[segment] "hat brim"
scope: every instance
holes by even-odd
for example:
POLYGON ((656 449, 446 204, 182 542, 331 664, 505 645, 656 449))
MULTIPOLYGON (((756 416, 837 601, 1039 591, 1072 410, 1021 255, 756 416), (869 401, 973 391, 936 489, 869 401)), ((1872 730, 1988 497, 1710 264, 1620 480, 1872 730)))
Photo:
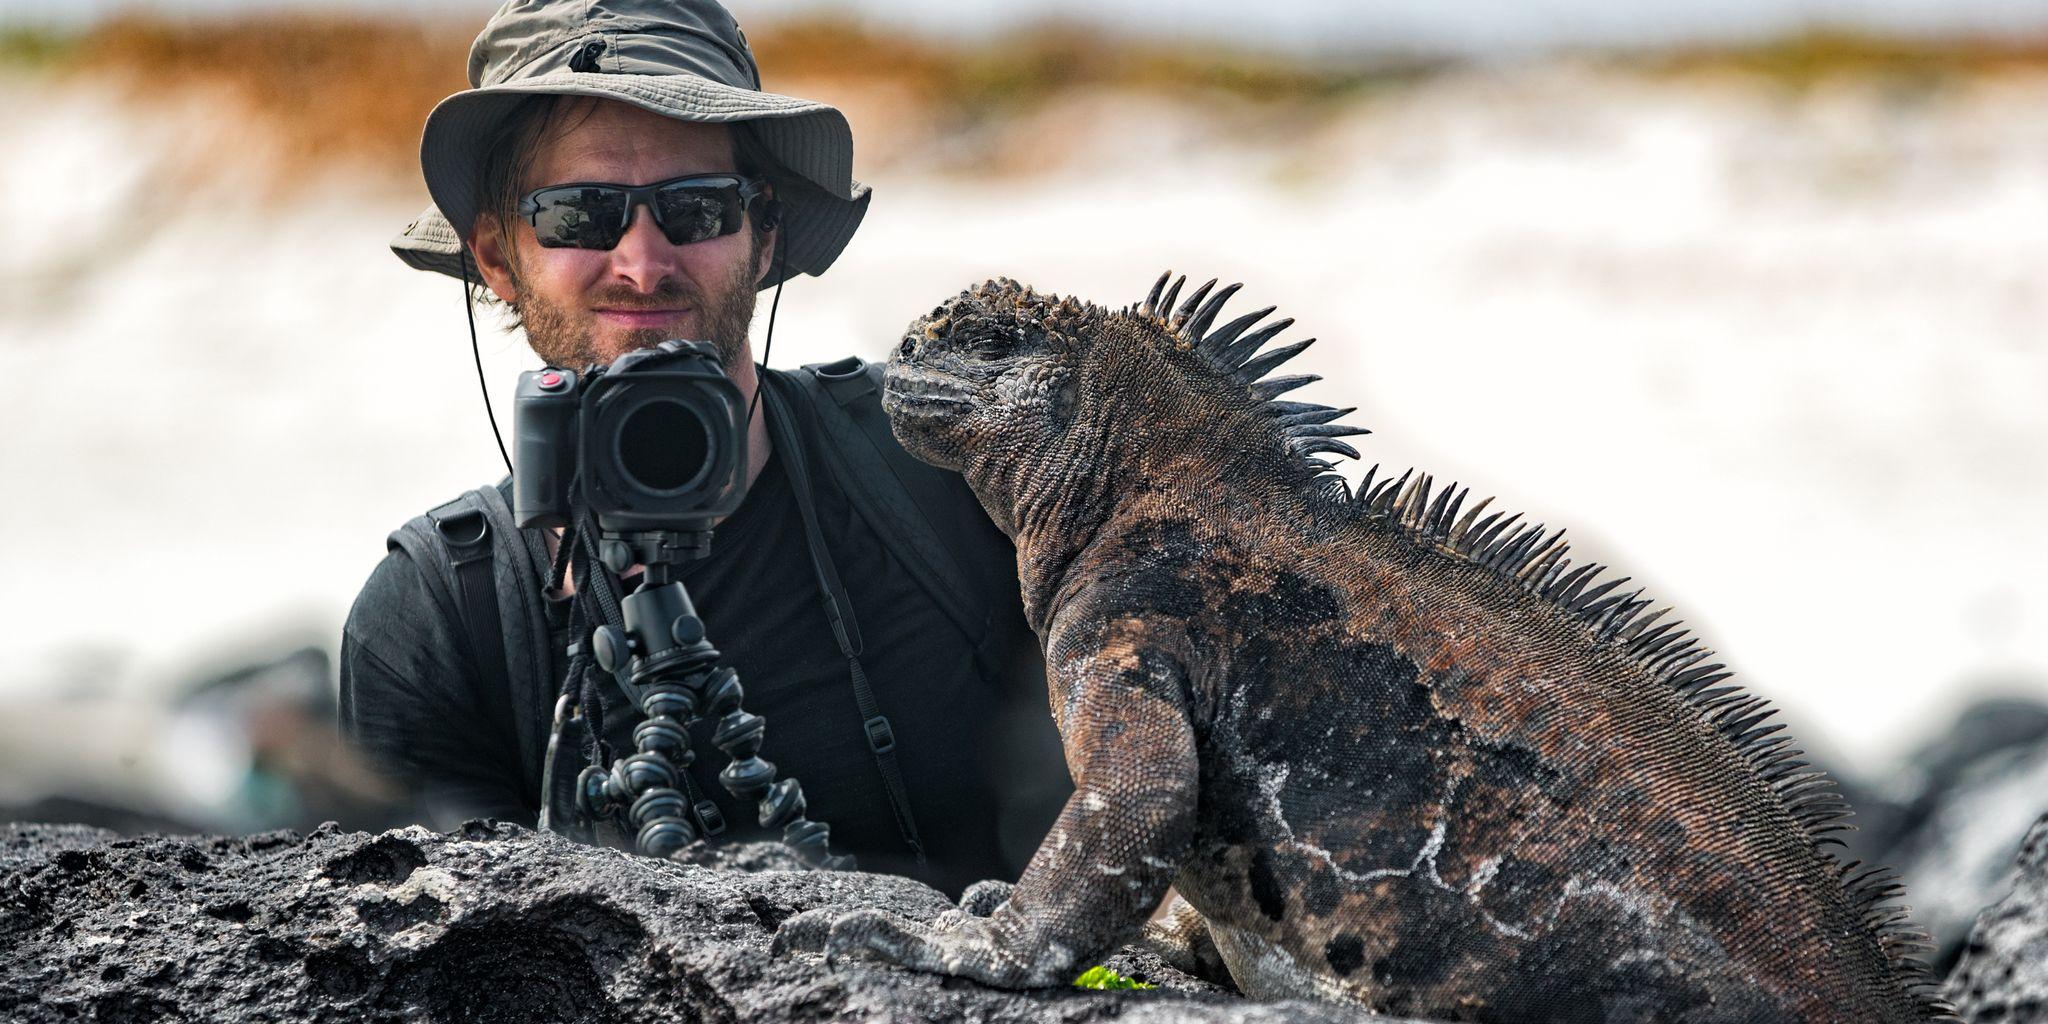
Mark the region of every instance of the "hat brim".
POLYGON ((818 102, 729 86, 691 74, 649 75, 560 72, 448 96, 429 116, 422 136, 421 166, 434 204, 391 242, 392 251, 411 267, 462 277, 461 239, 473 224, 479 202, 473 194, 484 143, 521 101, 533 95, 556 94, 614 99, 677 120, 706 123, 747 123, 760 144, 789 174, 775 179, 782 210, 777 261, 759 287, 766 288, 798 273, 821 274, 841 253, 864 217, 871 190, 851 177, 852 139, 846 120, 836 108, 818 102))

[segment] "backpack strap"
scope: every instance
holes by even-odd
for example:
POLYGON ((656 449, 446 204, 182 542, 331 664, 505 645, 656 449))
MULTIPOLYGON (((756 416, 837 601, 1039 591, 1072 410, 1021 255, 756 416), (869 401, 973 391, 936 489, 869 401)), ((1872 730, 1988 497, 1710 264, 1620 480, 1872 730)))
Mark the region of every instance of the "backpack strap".
MULTIPOLYGON (((515 631, 503 637, 507 663, 506 688, 514 714, 515 729, 525 765, 540 765, 549 738, 546 719, 527 712, 533 708, 550 709, 561 686, 560 671, 556 667, 544 595, 537 582, 548 578, 549 558, 539 531, 518 528, 511 504, 511 478, 507 475, 495 486, 475 490, 494 531, 494 588, 500 610, 499 623, 511 625, 515 631)), ((537 774, 531 779, 528 791, 538 795, 540 779, 537 774)))
POLYGON ((507 672, 494 580, 491 524, 474 491, 427 512, 453 566, 460 614, 484 679, 505 679, 507 672))
POLYGON ((821 422, 818 434, 833 446, 838 457, 823 460, 860 513, 946 614, 978 648, 987 639, 992 611, 984 587, 977 587, 963 565, 964 553, 975 550, 974 541, 962 531, 976 524, 961 522, 960 508, 978 506, 958 475, 941 471, 909 456, 895 439, 878 399, 884 367, 853 356, 831 363, 810 364, 788 374, 821 422))
POLYGON ((389 536, 386 547, 405 550, 422 572, 438 599, 455 610, 477 671, 473 697, 488 719, 514 746, 527 777, 523 789, 537 803, 541 780, 531 769, 540 762, 548 738, 524 709, 551 704, 549 633, 539 595, 529 587, 533 577, 546 578, 536 563, 545 561, 544 547, 516 526, 504 491, 510 479, 497 486, 474 489, 414 519, 389 536))

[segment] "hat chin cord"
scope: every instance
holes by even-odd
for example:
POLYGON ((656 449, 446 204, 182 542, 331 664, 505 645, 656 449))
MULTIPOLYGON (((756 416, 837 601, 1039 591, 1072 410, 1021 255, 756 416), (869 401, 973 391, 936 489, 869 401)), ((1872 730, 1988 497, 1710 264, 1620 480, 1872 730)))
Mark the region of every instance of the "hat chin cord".
MULTIPOLYGON (((494 439, 508 474, 512 475, 515 471, 504 444, 489 395, 487 382, 482 364, 475 320, 466 245, 458 243, 466 320, 481 394, 494 439)), ((759 365, 765 368, 772 345, 773 333, 786 270, 786 251, 778 236, 776 256, 777 279, 759 365)), ((747 421, 750 425, 759 408, 761 383, 757 373, 754 394, 749 405, 747 421)))
POLYGON ((480 389, 495 441, 509 476, 514 472, 513 466, 502 440, 502 436, 495 418, 482 365, 475 324, 466 245, 458 242, 458 253, 461 265, 465 312, 480 389))
MULTIPOLYGON (((758 366, 765 369, 772 346, 772 342, 777 310, 786 272, 786 248, 778 235, 776 242, 776 265, 777 281, 764 340, 763 352, 758 366)), ((755 390, 749 405, 747 421, 750 429, 753 417, 759 406, 762 385, 759 373, 756 373, 755 390)))

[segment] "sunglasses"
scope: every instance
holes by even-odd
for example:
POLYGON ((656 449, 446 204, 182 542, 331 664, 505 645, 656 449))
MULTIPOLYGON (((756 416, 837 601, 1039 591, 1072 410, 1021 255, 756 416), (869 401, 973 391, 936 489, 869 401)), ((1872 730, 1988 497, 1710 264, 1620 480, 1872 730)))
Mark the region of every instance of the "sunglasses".
POLYGON ((551 185, 529 192, 519 203, 518 213, 532 225, 541 247, 613 250, 628 229, 634 208, 645 205, 670 244, 683 245, 737 232, 745 212, 765 191, 761 181, 730 174, 708 174, 681 177, 638 187, 596 182, 551 185))

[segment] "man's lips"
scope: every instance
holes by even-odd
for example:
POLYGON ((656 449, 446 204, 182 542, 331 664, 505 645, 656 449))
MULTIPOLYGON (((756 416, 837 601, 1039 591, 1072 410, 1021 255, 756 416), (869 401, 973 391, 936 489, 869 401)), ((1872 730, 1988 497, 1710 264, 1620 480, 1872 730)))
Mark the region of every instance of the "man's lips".
POLYGON ((593 311, 601 322, 635 328, 665 326, 692 312, 687 308, 671 309, 598 309, 593 311))

